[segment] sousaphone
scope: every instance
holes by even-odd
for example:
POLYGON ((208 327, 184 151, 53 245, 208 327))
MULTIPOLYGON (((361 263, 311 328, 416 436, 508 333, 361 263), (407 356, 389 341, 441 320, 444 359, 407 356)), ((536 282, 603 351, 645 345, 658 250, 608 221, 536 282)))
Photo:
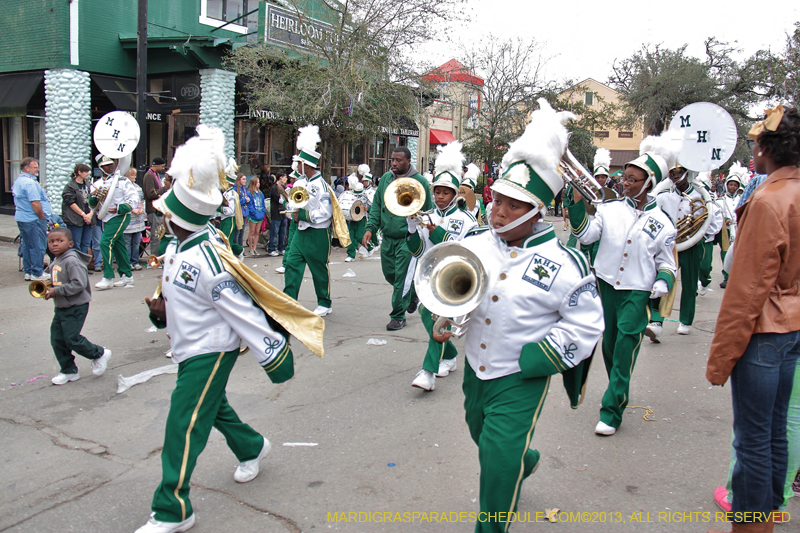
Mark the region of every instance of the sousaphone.
POLYGON ((102 194, 102 204, 98 207, 97 214, 100 219, 105 217, 111 205, 115 190, 121 177, 125 175, 130 167, 131 155, 139 143, 140 135, 140 130, 135 118, 128 113, 121 111, 113 111, 103 116, 96 124, 93 133, 94 143, 100 153, 105 156, 117 160, 118 164, 107 191, 102 194))

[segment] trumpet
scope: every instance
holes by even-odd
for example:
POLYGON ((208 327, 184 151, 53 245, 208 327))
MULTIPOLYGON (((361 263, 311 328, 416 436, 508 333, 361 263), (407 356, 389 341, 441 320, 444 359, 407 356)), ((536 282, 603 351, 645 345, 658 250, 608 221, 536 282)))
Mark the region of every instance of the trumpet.
POLYGON ((425 224, 423 218, 431 212, 422 212, 421 209, 425 202, 426 194, 424 186, 415 179, 406 177, 397 179, 390 183, 386 189, 384 195, 384 203, 386 207, 393 215, 403 217, 415 217, 419 223, 425 224))
POLYGON ((414 282, 419 300, 435 317, 433 331, 440 335, 444 333, 447 322, 452 323, 451 333, 456 337, 463 335, 467 330, 471 312, 482 302, 488 290, 488 275, 481 261, 476 254, 458 243, 442 243, 428 250, 419 260, 414 282))
POLYGON ((284 211, 280 211, 281 214, 292 213, 304 208, 308 205, 310 198, 308 191, 305 187, 299 186, 294 186, 288 195, 289 199, 289 205, 290 209, 284 211))
POLYGON ((147 263, 150 268, 154 269, 161 265, 163 261, 164 255, 158 256, 152 255, 148 255, 147 259, 147 263))
POLYGON ((48 280, 38 280, 30 282, 28 289, 31 296, 38 299, 44 298, 46 294, 48 289, 52 288, 52 281, 48 280))
POLYGON ((571 185, 574 189, 578 191, 584 199, 592 204, 599 204, 604 201, 606 194, 603 188, 592 175, 575 157, 568 148, 560 161, 558 170, 564 182, 571 185))

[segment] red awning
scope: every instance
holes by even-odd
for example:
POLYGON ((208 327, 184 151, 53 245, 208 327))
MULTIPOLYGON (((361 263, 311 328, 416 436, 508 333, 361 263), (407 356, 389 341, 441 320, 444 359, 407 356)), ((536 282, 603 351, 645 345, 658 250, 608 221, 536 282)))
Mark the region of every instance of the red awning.
POLYGON ((444 130, 430 129, 430 144, 447 144, 456 140, 455 139, 451 132, 444 130))

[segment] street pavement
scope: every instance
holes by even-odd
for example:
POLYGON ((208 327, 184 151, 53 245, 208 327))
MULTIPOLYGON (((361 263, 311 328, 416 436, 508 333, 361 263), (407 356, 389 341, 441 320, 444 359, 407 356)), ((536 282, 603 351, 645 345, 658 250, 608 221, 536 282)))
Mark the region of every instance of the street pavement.
MULTIPOLYGON (((214 430, 192 476, 191 497, 197 517, 196 532, 314 532, 472 531, 468 513, 478 513, 478 452, 467 431, 462 408, 463 340, 459 340, 458 371, 438 381, 432 394, 410 387, 422 363, 427 339, 418 314, 409 315, 406 329, 387 333, 391 287, 383 280, 378 256, 344 264, 344 250, 334 249, 331 258, 333 313, 326 318, 325 358, 319 359, 294 340, 296 376, 285 384, 273 385, 249 354, 244 354, 231 375, 226 395, 240 417, 271 440, 273 447, 255 481, 237 485, 232 477, 237 462, 219 433, 214 430), (385 514, 414 521, 377 522, 385 514), (286 447, 283 443, 317 443, 312 447, 286 447), (372 338, 386 340, 386 346, 366 345, 372 338), (356 277, 342 277, 350 269, 356 277)), ((170 363, 164 355, 170 344, 164 332, 151 332, 143 297, 152 294, 161 271, 145 270, 135 273, 136 288, 95 291, 83 335, 114 351, 106 374, 95 378, 88 361, 79 357, 80 381, 53 387, 49 378, 59 372, 48 339, 54 304, 29 297, 12 244, 0 243, 0 406, 0 463, 0 532, 132 532, 148 519, 151 497, 160 480, 160 452, 175 374, 160 375, 117 395, 117 375, 129 376, 170 363)), ((570 408, 559 377, 555 377, 531 443, 541 452, 541 468, 522 485, 519 510, 525 520, 541 522, 515 525, 510 531, 615 532, 704 532, 715 520, 714 488, 725 482, 729 458, 731 427, 730 386, 712 389, 704 377, 706 359, 722 294, 720 266, 716 257, 711 292, 698 299, 697 318, 689 336, 676 336, 677 322, 667 321, 662 345, 644 341, 632 381, 630 406, 618 434, 607 439, 593 434, 607 378, 599 350, 592 367, 585 401, 576 411, 570 408), (545 509, 561 509, 561 523, 542 523, 545 509), (655 421, 643 420, 648 407, 655 421)), ((257 258, 245 262, 279 289, 283 278, 274 272, 281 258, 257 258)), ((307 274, 300 292, 300 304, 315 308, 313 285, 307 274)), ((788 510, 800 517, 800 505, 795 497, 788 510)), ((791 522, 775 531, 794 531, 791 522)), ((555 227, 566 241, 561 221, 555 227)))

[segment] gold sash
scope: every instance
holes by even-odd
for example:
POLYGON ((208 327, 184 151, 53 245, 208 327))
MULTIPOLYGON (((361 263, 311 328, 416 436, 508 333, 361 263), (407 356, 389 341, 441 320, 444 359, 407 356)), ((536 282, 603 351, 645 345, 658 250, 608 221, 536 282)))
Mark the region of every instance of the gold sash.
POLYGON ((241 209, 240 200, 239 194, 235 191, 234 192, 236 199, 235 208, 235 212, 234 216, 235 218, 235 226, 236 230, 241 230, 244 226, 244 222, 241 209))
POLYGON ((325 326, 324 320, 302 306, 295 300, 278 290, 238 260, 226 246, 214 245, 223 262, 225 270, 231 274, 258 306, 315 354, 322 358, 324 354, 323 337, 325 326))
POLYGON ((329 187, 329 191, 331 199, 333 216, 331 225, 333 233, 333 237, 338 239, 340 244, 343 248, 347 248, 351 243, 349 231, 345 218, 333 190, 329 187))

